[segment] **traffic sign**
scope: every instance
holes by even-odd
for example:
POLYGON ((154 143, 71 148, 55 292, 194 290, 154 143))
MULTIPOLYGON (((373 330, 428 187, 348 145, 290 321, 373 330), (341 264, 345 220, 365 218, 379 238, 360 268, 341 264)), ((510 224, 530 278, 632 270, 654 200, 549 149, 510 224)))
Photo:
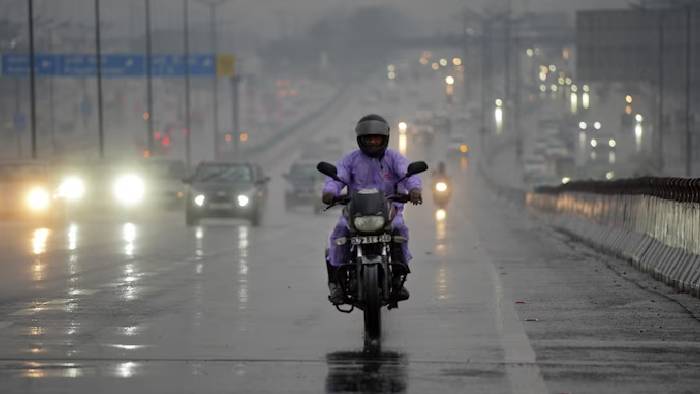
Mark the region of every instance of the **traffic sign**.
POLYGON ((217 77, 230 77, 234 75, 235 67, 235 56, 228 54, 221 54, 217 56, 217 67, 216 71, 217 77))
MULTIPOLYGON (((35 73, 39 76, 86 77, 97 75, 97 70, 96 56, 91 54, 35 54, 35 73)), ((107 54, 102 56, 101 69, 103 77, 112 78, 146 76, 146 57, 142 54, 107 54)), ((191 76, 210 77, 217 75, 217 70, 222 64, 225 72, 233 72, 233 55, 220 55, 218 60, 213 54, 194 54, 189 56, 189 71, 191 76)), ((186 72, 185 59, 183 55, 173 55, 164 54, 152 56, 151 61, 152 77, 177 77, 184 76, 186 72)), ((0 58, 0 67, 3 76, 16 77, 22 77, 29 74, 29 54, 2 54, 0 58)))

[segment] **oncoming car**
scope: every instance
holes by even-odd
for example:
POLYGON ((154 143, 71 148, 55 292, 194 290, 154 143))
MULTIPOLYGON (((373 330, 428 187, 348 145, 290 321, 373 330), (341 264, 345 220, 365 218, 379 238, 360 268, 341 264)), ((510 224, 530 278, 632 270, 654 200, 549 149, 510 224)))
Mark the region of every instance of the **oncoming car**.
POLYGON ((249 219, 253 225, 259 225, 267 195, 267 185, 269 178, 265 177, 260 166, 249 163, 209 162, 202 162, 197 167, 193 175, 184 181, 189 185, 186 195, 186 225, 196 225, 202 218, 219 217, 232 217, 249 219))
POLYGON ((58 179, 58 196, 64 203, 66 214, 71 217, 85 214, 89 215, 111 213, 120 215, 139 212, 145 205, 148 189, 148 184, 138 163, 103 161, 88 161, 84 162, 61 163, 55 166, 58 179))
POLYGON ((320 197, 324 177, 317 171, 315 162, 302 161, 293 163, 288 174, 283 175, 287 182, 287 188, 285 192, 285 208, 289 210, 297 206, 303 205, 312 206, 315 213, 320 213, 323 207, 320 197))
POLYGON ((0 163, 0 216, 27 219, 39 218, 43 219, 52 218, 58 213, 61 204, 49 173, 49 168, 47 164, 33 161, 8 161, 0 163))

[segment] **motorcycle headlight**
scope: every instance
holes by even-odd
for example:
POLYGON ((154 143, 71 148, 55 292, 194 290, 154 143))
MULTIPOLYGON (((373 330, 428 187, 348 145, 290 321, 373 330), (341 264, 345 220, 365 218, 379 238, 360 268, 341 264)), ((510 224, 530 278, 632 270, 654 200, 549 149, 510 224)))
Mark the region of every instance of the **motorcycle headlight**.
POLYGON ((60 184, 58 190, 58 196, 66 200, 71 201, 77 201, 83 198, 85 191, 85 186, 83 180, 75 176, 71 176, 64 179, 60 184))
POLYGON ((193 201, 196 206, 201 207, 204 205, 206 199, 205 195, 201 194, 197 194, 194 198, 193 201))
POLYGON ((436 191, 440 192, 444 192, 447 191, 448 187, 446 183, 444 182, 437 182, 435 186, 436 191))
POLYGON ((249 204, 250 200, 248 196, 243 194, 241 194, 237 196, 237 202, 240 207, 245 207, 249 204))
POLYGON ((26 199, 27 206, 33 211, 43 211, 49 208, 50 202, 50 194, 45 188, 41 187, 33 187, 28 193, 26 199))
POLYGON ((371 232, 380 230, 384 225, 385 221, 383 216, 361 216, 359 217, 355 217, 353 222, 354 226, 358 231, 365 232, 371 232))
POLYGON ((136 205, 142 202, 145 192, 145 186, 143 180, 135 175, 131 174, 122 176, 116 179, 113 185, 113 190, 114 196, 119 203, 128 206, 136 205))

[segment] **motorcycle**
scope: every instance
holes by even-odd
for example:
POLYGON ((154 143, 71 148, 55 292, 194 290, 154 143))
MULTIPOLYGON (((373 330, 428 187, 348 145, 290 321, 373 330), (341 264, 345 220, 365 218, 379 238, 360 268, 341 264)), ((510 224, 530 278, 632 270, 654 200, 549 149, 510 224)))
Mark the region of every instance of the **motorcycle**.
MULTIPOLYGON (((335 307, 343 313, 350 313, 356 308, 363 311, 364 321, 364 334, 365 346, 378 346, 381 334, 381 308, 386 305, 389 309, 398 308, 398 296, 408 273, 408 268, 403 263, 393 263, 392 250, 397 250, 401 243, 408 242, 406 238, 393 234, 391 224, 397 213, 393 203, 409 203, 409 195, 398 193, 398 184, 409 177, 426 171, 428 167, 425 162, 420 161, 409 164, 406 176, 394 184, 394 195, 385 196, 384 192, 375 188, 353 191, 348 195, 339 196, 326 210, 338 205, 345 205, 343 212, 349 225, 350 235, 346 238, 336 239, 338 245, 350 244, 350 257, 347 263, 338 268, 337 277, 344 294, 344 304, 349 305, 350 309, 343 309, 340 304, 335 307)), ((318 171, 334 180, 346 184, 337 175, 337 168, 330 163, 320 162, 317 166, 318 171)))
POLYGON ((452 189, 449 180, 446 178, 439 178, 434 181, 432 190, 433 194, 433 200, 435 204, 438 208, 445 209, 449 202, 451 198, 452 189))

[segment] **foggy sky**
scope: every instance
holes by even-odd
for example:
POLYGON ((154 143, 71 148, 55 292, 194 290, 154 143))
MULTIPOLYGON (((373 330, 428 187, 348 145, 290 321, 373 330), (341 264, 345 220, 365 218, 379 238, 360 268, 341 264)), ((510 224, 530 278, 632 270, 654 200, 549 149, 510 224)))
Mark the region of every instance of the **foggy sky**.
MULTIPOLYGON (((377 5, 393 6, 401 11, 404 15, 417 22, 415 26, 406 26, 407 29, 432 32, 460 30, 458 15, 465 5, 479 12, 486 5, 491 8, 506 7, 507 0, 296 0, 231 0, 220 7, 217 17, 222 31, 239 31, 265 39, 305 33, 309 26, 330 13, 349 12, 358 7, 377 5)), ((107 25, 104 34, 109 35, 141 34, 143 30, 143 0, 102 0, 102 16, 107 25)), ((574 10, 599 8, 626 8, 630 1, 624 0, 511 0, 513 13, 530 12, 568 12, 573 14, 574 10)), ((93 16, 92 0, 35 0, 36 15, 91 25, 93 16)), ((151 0, 153 29, 180 28, 182 21, 182 0, 151 0)), ((0 13, 18 21, 26 20, 26 0, 0 0, 0 13)), ((190 0, 190 15, 192 26, 204 28, 208 25, 208 8, 202 4, 208 0, 190 0)))

